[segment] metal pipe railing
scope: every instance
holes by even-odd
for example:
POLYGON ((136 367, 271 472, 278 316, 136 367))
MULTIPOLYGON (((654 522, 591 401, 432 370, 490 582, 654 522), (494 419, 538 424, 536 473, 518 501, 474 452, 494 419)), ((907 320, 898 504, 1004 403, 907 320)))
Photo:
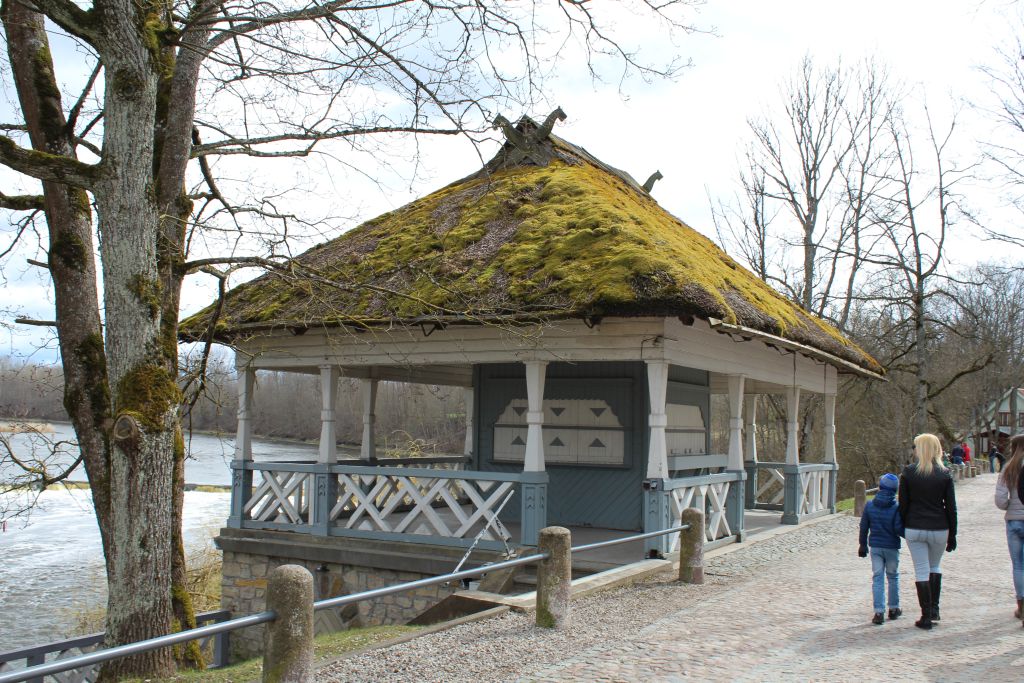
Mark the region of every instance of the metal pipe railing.
MULTIPOLYGON (((272 610, 214 624, 102 650, 12 672, 0 673, 0 683, 21 683, 33 678, 39 678, 108 661, 226 632, 267 623, 278 617, 272 610)), ((313 603, 313 610, 328 609, 411 590, 479 576, 489 572, 530 564, 550 558, 550 554, 545 552, 486 565, 473 569, 464 570, 358 593, 321 600, 313 603)), ((662 530, 579 546, 571 548, 571 552, 581 552, 655 537, 689 529, 690 525, 686 524, 662 530)))

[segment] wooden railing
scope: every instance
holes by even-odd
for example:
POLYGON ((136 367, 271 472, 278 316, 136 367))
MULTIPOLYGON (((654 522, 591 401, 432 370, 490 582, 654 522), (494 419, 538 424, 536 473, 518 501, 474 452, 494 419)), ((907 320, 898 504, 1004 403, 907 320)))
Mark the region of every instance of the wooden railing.
MULTIPOLYGON (((742 504, 734 504, 730 510, 730 495, 735 495, 733 489, 743 478, 743 473, 737 472, 722 473, 693 477, 684 477, 665 481, 665 491, 670 494, 671 516, 672 521, 677 524, 683 510, 690 508, 696 509, 704 515, 705 523, 705 539, 708 543, 723 542, 732 542, 742 530, 742 504)), ((678 534, 670 537, 670 550, 678 550, 678 534)))
POLYGON ((465 458, 435 458, 383 459, 380 466, 340 464, 312 464, 252 462, 236 462, 232 465, 236 472, 230 527, 279 530, 314 534, 467 546, 479 537, 479 547, 501 548, 511 536, 497 516, 497 510, 523 485, 523 473, 479 472, 462 470, 465 458))

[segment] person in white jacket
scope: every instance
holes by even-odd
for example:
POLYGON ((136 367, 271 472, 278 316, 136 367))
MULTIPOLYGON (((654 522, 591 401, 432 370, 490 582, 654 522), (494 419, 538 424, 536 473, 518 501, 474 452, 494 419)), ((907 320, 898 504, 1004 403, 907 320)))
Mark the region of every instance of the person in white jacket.
POLYGON ((1017 605, 1014 617, 1024 620, 1024 501, 1024 479, 1021 475, 1024 467, 1024 435, 1016 435, 1010 441, 1010 459, 998 477, 995 495, 995 505, 1005 512, 1007 542, 1013 569, 1013 581, 1017 605))

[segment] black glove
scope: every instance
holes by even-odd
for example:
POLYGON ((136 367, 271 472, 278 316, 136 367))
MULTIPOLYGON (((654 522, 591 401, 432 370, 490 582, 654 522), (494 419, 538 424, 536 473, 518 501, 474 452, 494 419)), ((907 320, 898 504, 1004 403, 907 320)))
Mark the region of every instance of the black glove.
POLYGON ((947 541, 946 552, 950 552, 955 551, 957 547, 956 536, 950 536, 947 541))
POLYGON ((866 546, 862 545, 858 547, 858 557, 863 558, 867 557, 868 553, 868 550, 866 546))

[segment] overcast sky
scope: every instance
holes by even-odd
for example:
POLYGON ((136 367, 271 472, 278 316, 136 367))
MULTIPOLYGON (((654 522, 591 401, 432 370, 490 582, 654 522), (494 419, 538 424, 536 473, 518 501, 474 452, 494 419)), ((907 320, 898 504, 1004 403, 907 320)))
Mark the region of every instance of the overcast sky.
MULTIPOLYGON (((555 132, 642 181, 656 169, 664 174, 652 195, 673 214, 713 237, 708 196, 725 196, 734 192, 738 159, 747 136, 746 120, 778 102, 779 81, 791 75, 806 54, 822 65, 873 57, 888 65, 894 77, 909 85, 914 98, 926 98, 938 118, 946 117, 959 102, 987 102, 989 86, 977 67, 996 62, 995 49, 1013 39, 1012 28, 1019 25, 1013 3, 940 0, 862 0, 856 3, 816 0, 709 0, 694 17, 694 24, 715 34, 694 34, 679 40, 679 52, 694 63, 676 82, 610 84, 593 84, 580 64, 563 63, 559 78, 549 82, 547 97, 566 111, 568 118, 555 132)), ((335 189, 324 198, 325 212, 343 217, 331 222, 338 233, 479 169, 479 152, 464 139, 447 138, 422 141, 419 167, 412 181, 408 167, 384 178, 383 189, 332 168, 329 160, 320 160, 335 189)), ((20 306, 23 313, 40 318, 53 317, 40 274, 9 262, 3 265, 8 278, 3 290, 3 304, 20 306)), ((969 107, 962 114, 960 142, 964 154, 976 153, 976 141, 992 138, 992 123, 969 107)), ((53 351, 31 352, 39 343, 39 330, 31 329, 12 336, 0 329, 0 353, 29 354, 37 361, 53 360, 53 351)), ((963 229, 956 267, 986 258, 993 250, 963 229)), ((197 281, 186 286, 182 313, 187 315, 209 302, 214 294, 205 282, 197 281)), ((624 22, 615 27, 627 41, 664 45, 642 35, 643 28, 624 22)), ((979 192, 979 211, 998 214, 994 193, 979 192)), ((541 118, 548 111, 505 112, 512 119, 525 112, 541 118)), ((486 158, 498 148, 496 142, 479 150, 486 158)))

